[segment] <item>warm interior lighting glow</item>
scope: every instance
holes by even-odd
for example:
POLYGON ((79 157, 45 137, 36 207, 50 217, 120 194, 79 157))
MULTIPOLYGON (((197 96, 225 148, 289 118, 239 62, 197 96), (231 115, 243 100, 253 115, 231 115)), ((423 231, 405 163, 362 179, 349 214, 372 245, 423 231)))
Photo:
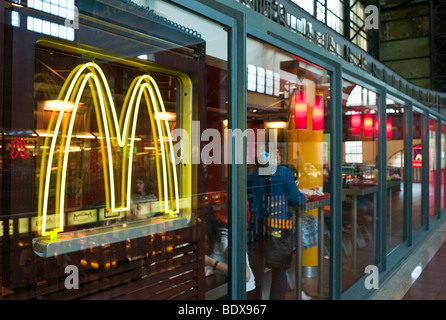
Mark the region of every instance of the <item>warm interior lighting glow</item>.
POLYGON ((391 118, 387 118, 386 127, 386 131, 387 139, 392 139, 392 135, 393 127, 392 120, 391 118))
MULTIPOLYGON (((64 106, 64 100, 48 100, 40 102, 43 106, 43 110, 46 111, 56 111, 60 112, 63 108, 65 112, 72 112, 75 106, 75 103, 71 101, 66 101, 65 105, 65 109, 64 106)), ((82 103, 80 103, 80 106, 82 106, 82 103)))
POLYGON ((356 113, 351 115, 351 121, 352 135, 360 135, 361 133, 361 115, 360 113, 356 113))
POLYGON ((89 133, 85 133, 83 134, 76 134, 75 136, 76 138, 87 139, 93 139, 97 138, 93 135, 89 133))
POLYGON ((286 128, 287 124, 287 122, 283 121, 275 121, 271 122, 265 122, 265 126, 266 126, 271 129, 279 129, 286 128))
POLYGON ((315 98, 315 101, 313 105, 312 116, 312 129, 315 131, 323 130, 324 128, 324 105, 323 96, 319 94, 317 94, 315 98))
POLYGON ((375 138, 378 138, 379 134, 379 123, 378 119, 376 119, 374 127, 375 131, 375 138))
POLYGON ((176 113, 170 112, 161 112, 163 113, 158 113, 155 118, 160 120, 175 121, 176 119, 176 113))
POLYGON ((304 90, 295 90, 293 96, 294 113, 295 117, 295 129, 307 129, 307 102, 304 90))
POLYGON ((374 125, 373 120, 373 115, 369 113, 364 114, 364 118, 363 123, 364 123, 363 127, 364 133, 364 137, 372 137, 373 133, 373 129, 374 125))

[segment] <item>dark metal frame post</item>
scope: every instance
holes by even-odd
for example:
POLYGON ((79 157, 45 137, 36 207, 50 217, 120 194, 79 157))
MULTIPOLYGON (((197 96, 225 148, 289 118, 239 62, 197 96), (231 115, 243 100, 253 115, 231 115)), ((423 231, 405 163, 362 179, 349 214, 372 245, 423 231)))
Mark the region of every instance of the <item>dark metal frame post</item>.
POLYGON ((378 185, 378 192, 377 215, 374 219, 374 224, 376 225, 378 220, 380 222, 374 230, 376 230, 375 239, 375 265, 381 265, 381 271, 386 270, 386 238, 387 218, 386 220, 387 212, 387 173, 387 142, 386 129, 387 115, 386 111, 387 107, 386 100, 387 96, 387 92, 385 88, 383 88, 379 97, 379 103, 378 110, 380 127, 379 125, 378 148, 378 160, 379 164, 378 168, 379 172, 378 185))
POLYGON ((330 171, 332 175, 331 192, 331 222, 329 227, 331 235, 330 240, 330 246, 331 250, 330 259, 330 270, 329 285, 330 289, 329 298, 335 300, 341 299, 342 291, 342 284, 341 280, 342 276, 342 245, 342 189, 342 129, 343 125, 342 116, 342 83, 343 79, 341 66, 337 65, 331 79, 332 107, 332 117, 331 121, 332 133, 331 149, 332 159, 332 167, 330 171))
MULTIPOLYGON (((246 28, 246 19, 243 13, 219 1, 195 0, 170 0, 170 1, 192 10, 218 22, 228 28, 228 129, 238 129, 245 133, 246 128, 246 28)), ((246 299, 246 181, 246 142, 241 146, 237 144, 238 139, 232 137, 231 163, 228 167, 228 196, 229 250, 228 295, 228 299, 235 300, 246 299), (241 151, 244 159, 241 163, 237 163, 236 158, 241 151)))
POLYGON ((429 131, 429 127, 430 113, 425 111, 424 116, 424 121, 422 127, 422 180, 422 210, 421 225, 421 229, 428 230, 429 228, 429 150, 430 146, 429 131))
MULTIPOLYGON (((247 240, 246 229, 246 192, 247 188, 246 149, 246 137, 243 138, 243 147, 236 144, 239 140, 232 136, 232 148, 231 152, 232 160, 232 164, 229 168, 228 183, 228 205, 230 209, 229 220, 230 233, 229 236, 229 259, 230 263, 229 274, 229 278, 228 297, 233 300, 246 299, 246 272, 242 272, 246 267, 246 246, 247 240), (236 162, 236 157, 241 150, 244 161, 241 164, 236 162)), ((229 38, 229 59, 228 63, 230 79, 229 90, 228 125, 229 129, 239 129, 245 133, 247 124, 246 95, 246 17, 240 12, 234 12, 235 23, 229 38)))
POLYGON ((437 211, 435 215, 437 219, 440 219, 441 215, 441 119, 437 117, 436 119, 437 123, 436 132, 436 160, 435 158, 436 164, 436 183, 435 200, 436 204, 435 207, 437 211))
POLYGON ((295 300, 302 300, 302 287, 303 283, 302 274, 302 227, 303 220, 302 222, 302 217, 304 210, 303 208, 295 208, 295 224, 296 228, 295 237, 296 248, 295 253, 296 257, 295 276, 295 300))
POLYGON ((405 148, 404 159, 404 216, 403 241, 406 241, 408 246, 412 245, 413 238, 412 233, 412 205, 413 197, 412 193, 413 175, 412 161, 413 155, 413 112, 412 103, 408 102, 406 107, 405 124, 406 124, 405 131, 405 137, 404 144, 405 148))

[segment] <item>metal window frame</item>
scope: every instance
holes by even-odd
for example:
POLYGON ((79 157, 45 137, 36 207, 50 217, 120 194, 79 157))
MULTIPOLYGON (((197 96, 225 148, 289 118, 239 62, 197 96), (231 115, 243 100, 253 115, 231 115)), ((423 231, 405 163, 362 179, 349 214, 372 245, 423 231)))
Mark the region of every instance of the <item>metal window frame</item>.
MULTIPOLYGON (((237 128, 244 132, 246 128, 246 38, 246 20, 243 13, 231 7, 217 1, 195 0, 170 0, 170 1, 219 23, 227 28, 228 38, 228 128, 233 130, 237 128)), ((228 282, 228 299, 235 300, 246 299, 246 193, 246 161, 241 164, 236 164, 236 142, 233 136, 231 155, 232 165, 228 165, 228 202, 229 246, 228 259, 229 263, 228 282)), ((243 150, 247 149, 245 137, 243 150)), ((247 155, 243 155, 244 161, 247 155)))
MULTIPOLYGON (((404 230, 402 245, 388 253, 386 251, 386 193, 385 189, 386 171, 380 170, 379 180, 380 184, 378 202, 380 224, 376 241, 376 257, 380 272, 380 278, 385 281, 399 265, 426 237, 436 224, 427 222, 419 232, 412 232, 411 208, 412 195, 409 186, 412 178, 411 169, 412 132, 413 110, 421 110, 425 115, 424 136, 426 133, 429 116, 433 115, 438 118, 439 125, 445 121, 445 117, 434 110, 422 104, 418 99, 423 100, 422 91, 417 92, 412 88, 396 88, 389 84, 389 75, 393 83, 395 75, 387 74, 381 78, 371 77, 369 73, 326 51, 307 39, 266 18, 258 24, 259 14, 235 1, 229 8, 223 0, 206 1, 202 0, 170 0, 228 26, 230 72, 229 123, 232 128, 246 129, 246 37, 251 36, 317 64, 331 72, 332 104, 332 144, 331 148, 332 158, 332 190, 331 205, 334 212, 330 227, 331 231, 330 246, 332 257, 330 261, 330 300, 367 298, 374 293, 365 289, 362 281, 366 275, 359 279, 353 286, 342 292, 341 237, 342 222, 339 213, 342 209, 341 179, 342 151, 339 146, 342 141, 342 99, 342 80, 348 79, 380 94, 380 118, 386 120, 385 109, 387 94, 403 101, 406 108, 405 120, 407 137, 404 142, 405 150, 404 155, 405 159, 404 230), (220 15, 227 20, 220 20, 220 15)), ((231 299, 245 299, 244 272, 236 272, 244 270, 246 242, 246 181, 239 177, 246 177, 246 165, 232 165, 230 169, 229 205, 230 209, 230 276, 228 296, 231 299)), ((380 163, 386 163, 386 148, 385 127, 381 126, 378 140, 380 151, 380 163)), ((427 205, 425 200, 423 214, 428 214, 425 209, 427 205)), ((424 190, 428 187, 424 180, 424 190)))

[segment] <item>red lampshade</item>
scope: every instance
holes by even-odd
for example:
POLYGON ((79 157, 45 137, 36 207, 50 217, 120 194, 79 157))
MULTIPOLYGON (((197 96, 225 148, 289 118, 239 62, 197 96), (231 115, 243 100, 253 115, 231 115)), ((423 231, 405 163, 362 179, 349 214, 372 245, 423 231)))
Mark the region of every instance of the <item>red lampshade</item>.
POLYGON ((392 131, 393 127, 392 120, 391 118, 387 118, 386 127, 386 131, 387 139, 392 139, 392 131))
POLYGON ((360 135, 361 133, 361 115, 360 113, 356 113, 351 115, 351 119, 352 135, 360 135))
POLYGON ((313 103, 312 122, 312 127, 313 131, 319 130, 323 130, 324 126, 324 106, 323 97, 320 95, 316 95, 314 105, 313 103))
POLYGON ((373 133, 373 115, 369 113, 368 113, 364 115, 364 137, 371 137, 373 133))
POLYGON ((294 102, 295 124, 295 129, 307 129, 307 103, 304 91, 302 90, 296 90, 294 93, 294 102))
POLYGON ((379 132, 379 123, 378 118, 375 122, 375 136, 377 139, 379 132))

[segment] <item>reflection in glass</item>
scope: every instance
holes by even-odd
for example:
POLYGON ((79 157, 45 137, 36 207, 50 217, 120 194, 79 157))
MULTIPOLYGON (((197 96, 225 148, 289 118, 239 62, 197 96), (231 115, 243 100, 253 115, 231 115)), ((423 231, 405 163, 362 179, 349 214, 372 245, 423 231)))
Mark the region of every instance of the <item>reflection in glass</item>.
POLYGON ((342 176, 343 182, 342 231, 342 266, 342 286, 344 291, 363 274, 365 266, 375 264, 374 249, 374 242, 376 235, 377 202, 378 180, 378 131, 380 123, 378 116, 378 94, 372 91, 348 81, 343 80, 343 138, 342 153, 343 157, 342 176))
POLYGON ((440 152, 441 164, 441 187, 440 198, 441 200, 440 207, 442 211, 445 207, 446 203, 446 190, 445 186, 446 176, 446 124, 442 122, 441 127, 441 148, 440 152))
POLYGON ((182 199, 183 208, 179 209, 179 198, 188 194, 183 187, 189 179, 182 166, 169 159, 165 151, 172 147, 172 137, 169 132, 173 126, 187 130, 190 125, 183 122, 183 114, 188 108, 181 97, 186 88, 176 76, 154 72, 149 78, 144 74, 131 68, 131 62, 120 64, 98 59, 94 64, 79 57, 75 51, 71 54, 53 48, 52 42, 36 46, 35 109, 36 132, 39 137, 40 150, 37 161, 38 212, 44 222, 53 213, 55 221, 53 226, 42 225, 41 235, 65 230, 64 224, 57 230, 58 219, 62 223, 66 215, 68 222, 67 230, 75 230, 84 225, 107 224, 125 219, 145 219, 160 215, 181 216, 190 210, 186 198, 182 199), (147 92, 144 99, 129 104, 131 95, 145 87, 132 86, 139 79, 150 79, 153 90, 147 92), (66 66, 66 81, 52 77, 49 66, 57 64, 66 66), (78 210, 98 209, 98 217, 82 218, 83 223, 69 223, 73 220, 79 221, 78 210), (130 120, 122 123, 118 129, 113 126, 123 111, 130 120), (115 95, 105 95, 106 90, 114 91, 115 95), (119 88, 113 85, 123 79, 119 88), (91 79, 87 86, 79 84, 91 79), (169 83, 160 88, 158 83, 169 83), (65 106, 62 99, 69 99, 65 106), (54 136, 53 131, 63 133, 54 136), (72 91, 65 89, 73 87, 72 91), (95 73, 102 75, 95 77, 95 73))
POLYGON ((431 118, 429 120, 429 220, 436 215, 437 211, 437 163, 436 159, 437 155, 437 143, 436 145, 437 137, 437 121, 431 118))
MULTIPOLYGON (((330 207, 330 77, 326 70, 272 46, 253 39, 247 39, 248 84, 247 103, 247 128, 255 133, 255 142, 249 142, 247 147, 248 181, 248 198, 250 202, 248 216, 253 216, 256 209, 252 204, 253 191, 250 187, 251 175, 256 169, 260 152, 267 151, 272 155, 277 153, 277 164, 289 170, 292 183, 297 185, 301 193, 305 194, 307 201, 305 213, 319 222, 319 235, 329 236, 328 224, 331 212, 330 207)), ((311 247, 302 247, 303 282, 301 287, 296 290, 296 267, 294 263, 287 272, 289 282, 283 286, 288 288, 285 294, 286 299, 304 296, 324 297, 328 295, 329 240, 327 236, 322 245, 311 247)), ((257 256, 254 225, 250 223, 249 238, 250 255, 254 260, 257 256)), ((263 298, 269 299, 271 291, 269 286, 263 288, 263 298)), ((272 287, 278 284, 273 271, 272 287)), ((270 277, 272 271, 268 272, 260 277, 270 277)), ((282 184, 273 188, 285 188, 282 184)))
POLYGON ((423 163, 422 158, 423 152, 422 143, 423 131, 425 126, 424 123, 425 115, 417 111, 413 111, 413 124, 412 133, 413 137, 412 146, 412 230, 415 231, 419 229, 422 224, 422 206, 423 200, 422 181, 423 163))
POLYGON ((387 242, 387 251, 389 252, 397 245, 402 242, 403 238, 404 216, 404 165, 404 151, 405 114, 406 110, 404 106, 391 99, 387 99, 386 104, 387 123, 392 124, 392 132, 387 137, 387 141, 386 145, 387 149, 387 166, 386 170, 387 174, 387 232, 386 236, 387 242))

